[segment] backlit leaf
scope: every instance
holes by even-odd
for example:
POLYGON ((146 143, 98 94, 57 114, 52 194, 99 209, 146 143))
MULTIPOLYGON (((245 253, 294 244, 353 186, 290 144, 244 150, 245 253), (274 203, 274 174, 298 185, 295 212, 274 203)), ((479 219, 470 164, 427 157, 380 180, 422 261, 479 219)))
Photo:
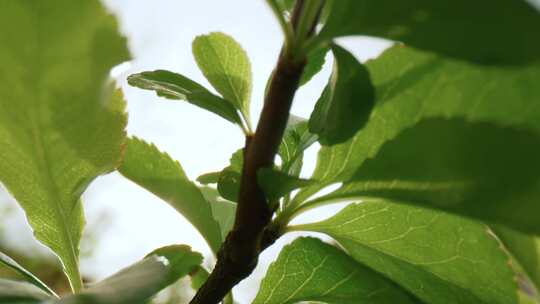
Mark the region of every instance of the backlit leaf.
POLYGON ((212 112, 233 123, 241 125, 242 123, 234 105, 218 96, 215 95, 199 84, 179 74, 163 70, 156 70, 130 75, 127 82, 132 86, 143 89, 155 91, 158 96, 164 97, 170 99, 174 99, 185 100, 197 106, 212 112))
POLYGON ((55 299, 44 291, 31 283, 8 280, 0 278, 0 304, 35 304, 42 303, 46 300, 50 300, 55 299))
POLYGON ((49 287, 33 274, 29 271, 20 265, 15 261, 4 253, 0 252, 0 263, 12 269, 18 273, 23 277, 24 277, 26 281, 32 284, 41 289, 50 295, 56 296, 56 293, 49 288, 49 287))
POLYGON ((249 105, 251 96, 252 82, 252 78, 251 65, 246 53, 238 43, 231 37, 223 33, 217 32, 199 36, 193 41, 192 49, 194 57, 200 69, 211 84, 225 99, 233 103, 244 115, 247 119, 249 116, 249 105))
POLYGON ((217 188, 222 197, 226 199, 237 203, 239 193, 241 177, 241 173, 233 170, 229 168, 225 168, 220 174, 217 188))
POLYGON ((265 193, 266 196, 269 201, 275 201, 288 194, 294 190, 311 185, 314 181, 304 179, 289 175, 283 172, 272 169, 266 168, 262 168, 257 172, 258 182, 265 193))
POLYGON ((298 226, 297 230, 307 230, 325 233, 332 237, 356 260, 382 274, 414 295, 424 303, 445 303, 478 304, 517 303, 517 286, 509 262, 509 258, 502 249, 497 239, 490 233, 485 225, 460 217, 431 210, 397 204, 392 202, 372 201, 348 206, 332 218, 316 223, 298 226))
POLYGON ((206 173, 201 175, 198 177, 197 178, 197 182, 198 182, 204 185, 213 184, 214 184, 218 183, 219 179, 219 176, 221 172, 209 172, 211 173, 206 173))
POLYGON ((193 290, 198 290, 205 282, 208 279, 209 275, 208 271, 202 267, 197 267, 191 274, 190 272, 191 282, 191 286, 193 290))
MULTIPOLYGON (((349 140, 341 144, 322 148, 318 156, 317 166, 312 178, 329 184, 349 180, 363 164, 366 159, 375 157, 384 143, 394 138, 404 130, 427 118, 460 118, 471 123, 480 122, 540 133, 540 86, 537 85, 540 78, 540 64, 523 67, 485 67, 440 57, 436 55, 397 45, 384 52, 380 57, 366 63, 376 90, 376 104, 368 123, 349 140)), ((295 200, 302 201, 323 187, 323 186, 309 188, 301 192, 295 200)), ((436 145, 445 140, 441 137, 429 144, 436 145)), ((536 160, 529 160, 534 164, 536 160)))
POLYGON ((278 153, 281 159, 281 171, 293 176, 298 176, 302 170, 304 151, 317 141, 317 135, 310 133, 308 129, 308 121, 298 116, 290 115, 288 123, 281 143, 279 147, 278 153))
POLYGON ((365 67, 356 60, 354 56, 344 49, 336 45, 331 48, 335 58, 334 69, 328 84, 316 104, 309 121, 309 132, 319 135, 319 141, 324 145, 332 145, 345 141, 350 138, 360 129, 364 126, 368 119, 374 104, 375 93, 370 78, 369 73, 365 67))
POLYGON ((221 196, 226 199, 235 203, 238 199, 238 195, 240 186, 241 173, 243 165, 243 149, 239 149, 234 152, 230 158, 229 165, 225 168, 219 173, 217 188, 221 196))
POLYGON ((422 49, 431 50, 453 57, 489 64, 526 63, 540 59, 540 40, 537 35, 540 30, 540 13, 524 0, 466 0, 444 1, 422 0, 399 1, 391 0, 331 0, 332 11, 321 33, 321 39, 330 39, 336 37, 355 35, 375 36, 403 42, 408 45, 422 49))
POLYGON ((126 42, 118 33, 115 19, 109 15, 98 0, 79 1, 63 0, 45 1, 0 1, 0 27, 6 30, 0 31, 0 126, 0 180, 23 208, 36 238, 57 254, 74 290, 82 288, 78 267, 79 244, 84 222, 80 197, 87 187, 97 176, 114 170, 120 161, 122 148, 125 137, 124 130, 126 118, 121 94, 104 87, 112 67, 129 58, 126 42))
POLYGON ((180 245, 174 245, 161 248, 153 252, 144 259, 95 284, 91 285, 82 292, 76 295, 65 298, 53 303, 62 304, 123 304, 144 303, 161 290, 187 274, 202 263, 203 257, 198 253, 191 251, 190 246, 180 245))
POLYGON ((540 134, 525 129, 505 127, 490 123, 469 123, 462 119, 427 119, 402 132, 394 139, 384 144, 374 158, 366 160, 353 176, 344 182, 339 189, 317 200, 321 201, 336 200, 349 200, 364 197, 379 197, 392 199, 411 204, 440 209, 540 234, 540 225, 537 214, 540 214, 540 156, 540 134))
POLYGON ((219 196, 219 192, 215 189, 208 187, 202 187, 201 190, 207 201, 211 203, 212 213, 214 218, 218 223, 220 227, 222 237, 223 241, 232 228, 234 223, 236 211, 237 204, 234 202, 225 199, 219 196))
POLYGON ((118 171, 127 178, 161 198, 174 208, 188 220, 192 223, 205 239, 215 254, 218 251, 222 241, 220 229, 218 224, 214 219, 212 215, 212 209, 209 202, 205 199, 198 187, 188 179, 181 166, 178 162, 174 160, 167 154, 158 150, 154 145, 149 144, 138 138, 130 138, 128 141, 123 162, 118 171))
POLYGON ((270 304, 297 303, 301 301, 318 301, 330 304, 357 304, 416 303, 404 290, 395 285, 379 274, 358 263, 344 252, 317 239, 311 238, 299 238, 291 244, 284 247, 276 261, 272 263, 265 277, 261 283, 261 287, 253 304, 270 304))
POLYGON ((299 86, 302 86, 308 83, 315 75, 321 71, 325 63, 325 58, 329 50, 328 48, 320 48, 315 50, 308 54, 307 59, 307 63, 305 67, 302 75, 300 79, 299 86))

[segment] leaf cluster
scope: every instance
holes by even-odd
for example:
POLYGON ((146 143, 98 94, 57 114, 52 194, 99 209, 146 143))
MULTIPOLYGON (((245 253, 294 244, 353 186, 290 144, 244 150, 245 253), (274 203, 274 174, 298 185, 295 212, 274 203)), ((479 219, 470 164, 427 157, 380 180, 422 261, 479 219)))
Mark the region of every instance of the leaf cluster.
MULTIPOLYGON (((313 301, 333 304, 362 303, 435 303, 508 304, 540 301, 540 204, 540 12, 524 0, 431 1, 347 0, 267 1, 284 33, 283 55, 306 63, 299 88, 320 71, 327 57, 332 57, 332 73, 309 119, 290 115, 273 165, 256 172, 258 184, 274 214, 267 228, 279 236, 292 231, 319 232, 333 238, 335 244, 301 236, 285 247, 266 273, 253 304, 275 304, 313 301), (377 58, 363 63, 335 40, 341 36, 375 36, 395 42, 377 58), (332 217, 319 222, 296 225, 290 223, 306 211, 336 202, 348 202, 348 206, 332 217), (321 145, 315 170, 308 179, 300 176, 305 151, 317 141, 321 145), (291 11, 298 2, 303 6, 293 31, 291 11), (333 184, 341 185, 335 190, 320 196, 320 191, 333 184)), ((195 182, 188 179, 180 163, 139 137, 127 137, 125 105, 121 92, 107 79, 110 68, 129 58, 125 40, 118 32, 116 22, 97 1, 54 1, 0 2, 0 80, 0 181, 21 205, 37 239, 57 254, 74 294, 60 298, 51 288, 8 256, 0 252, 0 263, 20 273, 25 282, 0 279, 0 303, 83 304, 146 303, 158 292, 183 276, 190 276, 195 290, 207 279, 210 270, 201 265, 203 257, 182 244, 157 249, 141 261, 100 282, 83 287, 79 267, 79 244, 84 224, 81 195, 97 176, 116 170, 131 181, 159 197, 192 223, 209 245, 216 258, 234 224, 243 171, 245 147, 232 154, 228 167, 201 175, 195 182), (18 32, 4 30, 17 24, 18 32)), ((212 88, 208 88, 179 73, 162 70, 139 72, 128 77, 129 84, 169 100, 189 102, 238 126, 249 141, 255 132, 250 113, 252 74, 250 60, 240 44, 224 33, 216 32, 195 37, 192 47, 194 59, 212 88)))

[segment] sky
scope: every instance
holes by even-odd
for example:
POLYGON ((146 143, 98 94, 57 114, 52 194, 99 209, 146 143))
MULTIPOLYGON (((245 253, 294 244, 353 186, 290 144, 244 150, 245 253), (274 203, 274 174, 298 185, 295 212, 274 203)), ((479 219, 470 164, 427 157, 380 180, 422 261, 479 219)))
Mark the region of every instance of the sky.
MULTIPOLYGON (((219 31, 229 34, 243 46, 250 58, 253 72, 252 117, 255 123, 262 105, 263 92, 266 81, 275 64, 283 39, 279 26, 263 0, 236 0, 232 1, 206 0, 191 1, 179 0, 129 1, 104 0, 106 7, 118 17, 121 32, 127 37, 133 59, 113 69, 111 74, 124 90, 129 118, 128 133, 153 143, 179 161, 189 177, 193 179, 203 173, 220 170, 225 167, 231 154, 243 145, 243 136, 240 130, 225 120, 185 102, 160 99, 153 93, 128 86, 125 80, 128 75, 145 70, 165 69, 180 73, 206 86, 211 87, 197 68, 191 52, 191 42, 198 35, 219 31)), ((165 245, 185 243, 209 257, 210 251, 195 229, 172 208, 155 196, 114 172, 96 180, 83 195, 88 230, 96 237, 84 236, 81 244, 83 255, 81 266, 83 274, 99 280, 139 260, 154 249, 165 245), (93 254, 88 256, 83 253, 93 247, 93 254)), ((15 248, 32 247, 37 255, 50 256, 50 252, 33 240, 32 233, 21 210, 9 196, 0 189, 0 211, 10 209, 8 220, 1 223, 15 248)), ((281 247, 299 235, 291 234, 284 237, 262 254, 259 266, 253 275, 234 290, 238 303, 249 303, 256 293, 261 278, 270 262, 275 259, 281 247)), ((332 58, 328 58, 324 70, 298 92, 291 113, 307 118, 328 79, 332 58)), ((391 44, 386 41, 367 38, 349 38, 338 41, 363 61, 374 57, 391 44)), ((315 164, 317 145, 307 152, 303 175, 308 176, 315 164)), ((339 207, 331 206, 324 210, 306 215, 304 222, 323 218, 337 211, 339 207)))

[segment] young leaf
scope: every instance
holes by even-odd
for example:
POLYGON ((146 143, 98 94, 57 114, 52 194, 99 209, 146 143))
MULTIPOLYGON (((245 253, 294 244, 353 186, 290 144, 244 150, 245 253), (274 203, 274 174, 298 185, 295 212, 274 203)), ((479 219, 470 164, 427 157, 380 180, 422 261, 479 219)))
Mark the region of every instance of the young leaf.
POLYGON ((301 171, 303 163, 303 152, 317 141, 317 135, 310 133, 308 129, 308 123, 305 119, 292 115, 290 115, 289 121, 280 145, 279 148, 278 153, 282 161, 281 167, 281 171, 293 176, 298 176, 301 171))
POLYGON ((79 243, 84 223, 80 197, 92 180, 100 175, 114 170, 120 160, 122 147, 125 137, 124 129, 126 122, 121 94, 109 89, 103 89, 111 68, 129 57, 125 40, 118 34, 115 19, 109 15, 98 0, 78 2, 67 0, 46 1, 2 1, 0 5, 0 28, 17 30, 0 30, 0 66, 0 148, 0 180, 23 208, 36 238, 58 255, 72 287, 76 292, 82 286, 78 268, 79 243))
POLYGON ((32 284, 41 289, 50 295, 56 297, 56 293, 38 278, 33 274, 20 265, 10 257, 0 251, 0 263, 12 269, 18 273, 23 277, 24 277, 26 281, 32 284))
MULTIPOLYGON (((267 193, 270 200, 276 200, 280 198, 295 189, 312 184, 314 182, 298 178, 302 164, 303 151, 308 147, 316 140, 316 136, 308 132, 305 120, 298 120, 293 116, 289 125, 286 131, 279 149, 279 153, 282 158, 283 163, 281 168, 282 172, 275 170, 262 170, 259 175, 259 180, 267 193)), ((229 166, 224 169, 219 173, 218 184, 217 188, 222 197, 233 202, 237 202, 240 185, 241 173, 243 162, 243 150, 239 148, 231 157, 229 166)), ((200 176, 199 179, 210 183, 214 180, 215 174, 211 173, 200 176)))
POLYGON ((244 157, 243 152, 243 148, 239 149, 232 154, 229 160, 229 164, 228 168, 232 170, 233 171, 238 172, 240 173, 242 169, 243 165, 243 159, 244 157))
POLYGON ((214 184, 218 183, 220 174, 222 172, 212 172, 204 174, 203 174, 198 177, 197 178, 197 182, 198 182, 204 185, 213 184, 214 184))
POLYGON ((238 200, 238 194, 240 185, 241 173, 243 165, 243 149, 238 149, 231 157, 229 166, 225 168, 219 173, 218 182, 217 188, 222 197, 230 201, 235 202, 238 200))
POLYGON ((540 40, 537 33, 540 28, 540 13, 524 0, 456 0, 451 2, 427 0, 397 1, 389 0, 333 0, 331 13, 320 35, 320 40, 329 40, 335 37, 354 35, 376 36, 403 42, 411 46, 441 53, 452 57, 490 64, 527 63, 540 59, 540 40))
POLYGON ((170 245, 164 247, 158 248, 147 255, 146 258, 157 257, 166 259, 168 268, 168 275, 165 281, 165 286, 169 285, 187 274, 201 265, 203 261, 203 257, 200 253, 192 251, 190 246, 184 245, 170 245))
POLYGON ((249 117, 249 107, 252 85, 252 78, 251 65, 246 53, 238 43, 231 37, 225 34, 218 32, 198 36, 193 42, 193 54, 198 65, 205 76, 215 89, 227 100, 233 103, 243 114, 247 120, 249 117))
POLYGON ((122 175, 161 198, 169 204, 190 221, 205 239, 215 254, 218 251, 222 241, 220 229, 218 223, 213 219, 211 205, 205 198, 197 186, 187 178, 180 164, 174 160, 167 154, 160 151, 153 145, 149 144, 138 138, 130 138, 127 143, 124 159, 122 164, 118 170, 122 175))
POLYGON ((361 197, 382 197, 431 208, 442 209, 451 212, 517 228, 521 230, 540 234, 540 225, 538 221, 540 194, 540 134, 524 129, 501 126, 489 123, 469 123, 462 119, 427 119, 401 133, 394 139, 384 144, 374 158, 366 160, 356 173, 337 190, 316 200, 321 202, 331 200, 349 200, 361 197))
POLYGON ((197 267, 191 274, 190 272, 191 282, 191 286, 193 290, 198 290, 205 283, 209 276, 209 274, 207 270, 202 267, 197 267))
POLYGON ((164 70, 156 70, 130 75, 127 82, 132 86, 148 90, 152 90, 156 92, 158 96, 173 99, 185 100, 197 106, 214 113, 231 122, 241 126, 242 123, 234 105, 218 96, 215 95, 199 84, 179 74, 164 70))
POLYGON ((161 290, 187 274, 202 263, 203 257, 198 253, 191 251, 190 246, 180 245, 175 245, 158 249, 141 261, 124 269, 108 278, 90 286, 82 292, 76 295, 61 300, 54 303, 63 304, 121 304, 144 303, 161 290))
POLYGON ((365 66, 358 62, 353 55, 341 47, 335 45, 331 47, 335 58, 334 69, 328 84, 324 90, 314 109, 309 121, 309 128, 310 132, 319 135, 319 141, 324 145, 332 145, 345 141, 351 137, 360 129, 364 126, 368 119, 374 104, 375 92, 368 72, 365 66))
POLYGON ((236 211, 236 203, 225 199, 221 198, 217 190, 209 187, 200 187, 201 190, 207 201, 210 202, 214 219, 218 222, 220 227, 222 238, 224 240, 229 232, 232 228, 234 223, 236 211))
POLYGON ((239 193, 241 177, 241 173, 239 171, 235 171, 230 168, 226 168, 220 173, 219 177, 218 184, 217 188, 222 197, 233 202, 237 202, 239 193))
POLYGON ((266 196, 269 201, 275 201, 288 194, 294 190, 311 185, 315 182, 313 181, 299 178, 274 169, 263 168, 259 170, 257 175, 258 179, 258 183, 265 193, 266 196))
POLYGON ((307 64, 300 79, 299 86, 302 86, 309 82, 315 75, 321 71, 325 63, 325 59, 329 49, 325 47, 314 50, 308 54, 307 59, 307 64))
POLYGON ((314 301, 332 304, 359 304, 416 303, 408 293, 379 274, 357 262, 342 251, 317 239, 311 238, 300 238, 283 248, 278 258, 269 268, 253 304, 269 304, 296 303, 304 301, 314 301))
MULTIPOLYGON (((367 159, 375 156, 383 144, 404 130, 424 119, 436 117, 463 118, 470 122, 487 122, 509 127, 525 128, 540 133, 540 109, 538 101, 540 97, 540 87, 537 82, 540 77, 540 64, 520 68, 516 67, 485 67, 445 58, 429 53, 398 45, 387 50, 378 58, 366 64, 376 89, 376 104, 371 117, 365 127, 356 133, 354 137, 342 144, 321 148, 318 157, 317 166, 312 178, 329 184, 348 180, 367 159)), ((295 200, 301 201, 325 186, 323 185, 303 190, 295 200)))
POLYGON ((501 304, 517 303, 517 288, 513 272, 508 264, 509 258, 501 248, 499 241, 489 233, 485 225, 460 217, 430 210, 396 204, 392 202, 373 201, 350 205, 333 217, 321 222, 298 226, 296 230, 307 230, 325 233, 333 237, 357 261, 382 274, 414 295, 424 303, 501 304))
POLYGON ((34 285, 27 282, 22 282, 9 280, 0 278, 0 303, 5 304, 36 304, 43 303, 43 301, 55 299, 53 297, 41 289, 34 285))
MULTIPOLYGON (((274 169, 260 169, 258 176, 258 180, 261 186, 264 190, 270 201, 277 200, 294 190, 299 188, 308 186, 313 184, 314 182, 310 180, 302 179, 274 169)), ((226 168, 220 174, 218 185, 218 190, 222 197, 235 203, 238 199, 241 177, 240 173, 226 168)))

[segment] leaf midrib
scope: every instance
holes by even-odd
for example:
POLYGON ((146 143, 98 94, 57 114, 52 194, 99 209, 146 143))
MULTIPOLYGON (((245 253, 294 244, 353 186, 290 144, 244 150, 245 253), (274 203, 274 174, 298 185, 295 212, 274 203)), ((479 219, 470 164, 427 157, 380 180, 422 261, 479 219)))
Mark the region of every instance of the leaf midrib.
MULTIPOLYGON (((335 239, 336 241, 341 242, 340 240, 346 240, 366 249, 377 253, 378 254, 397 260, 401 262, 415 267, 428 275, 432 275, 440 280, 458 288, 475 298, 479 300, 478 303, 482 303, 476 294, 471 293, 468 288, 468 286, 463 286, 457 282, 454 282, 442 277, 438 274, 431 271, 426 268, 420 263, 415 263, 404 258, 370 245, 369 243, 360 243, 354 238, 346 234, 340 234, 338 237, 335 232, 331 232, 333 225, 326 225, 318 227, 314 224, 297 225, 298 230, 295 231, 313 231, 323 233, 328 235, 335 239), (328 232, 324 227, 329 228, 328 232)), ((409 292, 412 292, 400 283, 396 282, 401 287, 409 292)), ((491 237, 491 235, 487 233, 487 238, 491 237)), ((381 275, 387 277, 386 275, 381 273, 381 275)), ((387 278, 392 281, 395 282, 393 279, 387 278)))
MULTIPOLYGON (((242 108, 241 112, 244 112, 244 105, 245 101, 239 96, 237 91, 232 81, 230 76, 226 71, 225 67, 221 60, 218 60, 218 64, 222 72, 226 77, 229 88, 232 92, 242 108)), ((217 50, 215 49, 213 44, 208 40, 209 49, 214 53, 215 57, 219 59, 220 57, 218 54, 217 50)), ((225 57, 228 57, 228 53, 227 56, 225 57)))
MULTIPOLYGON (((29 119, 31 126, 32 140, 38 153, 30 153, 34 158, 42 171, 39 175, 43 184, 48 188, 47 194, 49 199, 53 202, 53 208, 56 216, 60 218, 61 225, 60 230, 64 239, 68 244, 69 263, 71 264, 68 268, 74 268, 68 270, 63 260, 62 263, 67 272, 75 271, 77 278, 73 278, 68 274, 69 280, 74 291, 78 291, 82 284, 78 267, 78 261, 70 231, 66 223, 67 219, 60 204, 62 201, 57 184, 53 177, 49 163, 49 159, 45 144, 45 140, 42 132, 40 116, 41 107, 45 104, 46 100, 43 100, 41 92, 43 91, 41 85, 43 77, 43 72, 41 68, 35 74, 33 83, 35 87, 34 96, 38 106, 27 106, 29 119)), ((36 32, 36 46, 46 45, 42 40, 40 18, 43 14, 40 13, 36 14, 32 14, 38 30, 36 32)), ((42 58, 43 54, 38 48, 34 52, 34 57, 36 61, 36 67, 44 67, 43 62, 45 62, 42 58)), ((60 254, 55 252, 61 259, 60 254)))
MULTIPOLYGON (((358 246, 360 246, 376 252, 381 255, 389 257, 397 260, 403 263, 408 264, 417 268, 423 272, 433 276, 448 284, 456 287, 478 300, 478 304, 483 302, 477 297, 477 295, 470 292, 467 286, 462 286, 459 284, 448 279, 442 277, 438 274, 428 270, 421 264, 417 264, 401 257, 397 256, 385 251, 383 251, 375 247, 369 246, 369 244, 364 244, 357 242, 354 238, 347 236, 341 236, 339 237, 333 236, 339 243, 339 239, 344 239, 354 243, 358 246)), ((390 278, 387 278, 391 281, 395 283, 408 292, 414 292, 400 283, 390 278)), ((381 273, 381 275, 387 277, 385 274, 381 273)), ((325 233, 324 231, 320 233, 325 233)))
MULTIPOLYGON (((70 230, 67 225, 68 218, 64 213, 61 205, 62 199, 59 193, 57 184, 53 177, 49 163, 49 158, 45 147, 44 140, 39 123, 35 111, 30 110, 30 118, 32 129, 33 140, 37 151, 34 156, 39 166, 42 170, 40 175, 42 182, 48 189, 47 193, 52 202, 53 208, 55 212, 56 216, 60 218, 61 225, 60 229, 65 240, 69 246, 69 257, 71 260, 72 266, 77 265, 77 255, 75 252, 74 243, 70 233, 70 230)), ((76 270, 78 276, 78 270, 75 268, 70 270, 76 270)), ((34 107, 28 107, 31 109, 34 107)))

